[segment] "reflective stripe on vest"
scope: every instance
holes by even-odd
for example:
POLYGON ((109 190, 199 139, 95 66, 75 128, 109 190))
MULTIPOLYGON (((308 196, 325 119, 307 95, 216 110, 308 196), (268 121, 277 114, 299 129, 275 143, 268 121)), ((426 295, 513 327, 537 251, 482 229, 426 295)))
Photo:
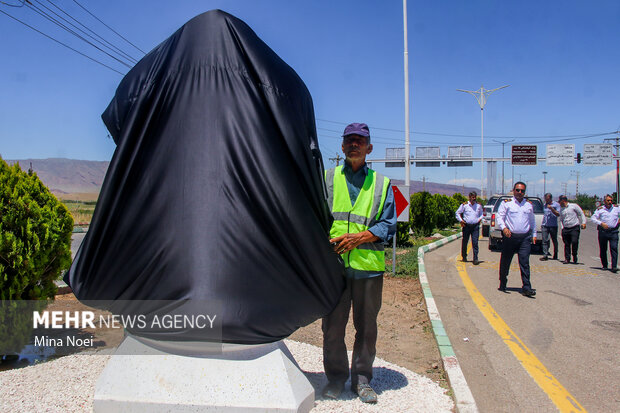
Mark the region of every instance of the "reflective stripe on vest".
MULTIPOLYGON (((334 219, 330 232, 330 238, 334 238, 347 233, 358 233, 366 230, 375 224, 382 212, 386 197, 389 179, 373 170, 369 169, 362 187, 354 205, 352 205, 344 171, 342 165, 329 170, 325 174, 328 197, 328 203, 334 219)), ((364 243, 353 250, 342 255, 346 267, 351 267, 357 270, 375 272, 383 272, 385 268, 384 246, 382 242, 364 243)))

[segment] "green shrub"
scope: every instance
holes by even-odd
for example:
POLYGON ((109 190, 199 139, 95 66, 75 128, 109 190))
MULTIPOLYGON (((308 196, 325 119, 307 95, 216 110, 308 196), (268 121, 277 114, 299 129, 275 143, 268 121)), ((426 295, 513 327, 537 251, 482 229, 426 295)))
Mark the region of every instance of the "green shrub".
POLYGON ((410 229, 410 225, 409 222, 397 222, 396 243, 397 247, 407 247, 412 245, 411 238, 409 233, 410 229))
POLYGON ((58 288, 53 284, 62 271, 68 268, 71 262, 71 254, 70 250, 73 221, 67 209, 44 185, 35 173, 27 173, 21 170, 18 164, 9 167, 7 163, 0 158, 0 300, 35 300, 53 298, 58 288))
POLYGON ((437 205, 432 195, 427 192, 418 192, 410 196, 410 215, 409 222, 414 233, 414 236, 422 236, 422 237, 431 235, 433 230, 436 226, 437 220, 437 205))

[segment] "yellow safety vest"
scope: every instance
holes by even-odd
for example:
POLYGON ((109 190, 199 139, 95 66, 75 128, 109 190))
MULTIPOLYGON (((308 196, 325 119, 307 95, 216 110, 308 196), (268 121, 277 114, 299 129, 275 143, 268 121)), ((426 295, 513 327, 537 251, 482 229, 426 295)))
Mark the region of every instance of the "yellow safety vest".
MULTIPOLYGON (((370 168, 354 205, 352 205, 344 171, 342 166, 325 171, 325 175, 328 197, 328 203, 334 219, 330 232, 330 238, 334 238, 347 233, 357 233, 362 232, 373 226, 380 216, 383 209, 390 180, 370 168)), ((372 272, 383 272, 385 268, 385 256, 383 242, 363 243, 356 248, 342 255, 346 267, 351 267, 356 270, 372 272)))

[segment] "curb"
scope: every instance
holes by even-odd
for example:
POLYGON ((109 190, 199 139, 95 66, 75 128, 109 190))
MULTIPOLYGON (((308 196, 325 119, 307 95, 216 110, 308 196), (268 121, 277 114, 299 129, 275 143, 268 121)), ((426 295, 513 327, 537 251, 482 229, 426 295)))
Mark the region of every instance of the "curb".
POLYGON ((456 406, 459 413, 477 413, 478 409, 475 401, 461 369, 453 348, 444 327, 429 285, 424 262, 424 254, 462 237, 462 232, 418 248, 418 261, 419 277, 422 288, 427 309, 444 367, 448 377, 456 402, 456 406))

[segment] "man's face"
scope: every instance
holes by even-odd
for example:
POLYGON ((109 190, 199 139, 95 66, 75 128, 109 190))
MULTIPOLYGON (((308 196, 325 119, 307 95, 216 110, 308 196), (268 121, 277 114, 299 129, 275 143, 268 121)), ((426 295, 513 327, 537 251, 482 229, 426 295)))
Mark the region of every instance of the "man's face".
POLYGON ((605 206, 608 208, 610 208, 612 206, 613 200, 611 197, 605 197, 604 202, 605 206))
POLYGON ((523 200, 525 193, 525 186, 521 184, 516 184, 513 190, 515 199, 520 202, 523 200))
POLYGON ((468 196, 470 203, 474 204, 476 201, 476 196, 474 195, 470 195, 468 196))
POLYGON ((564 208, 568 205, 568 201, 565 199, 560 199, 559 202, 560 206, 564 208))
POLYGON ((368 143, 369 138, 358 135, 349 135, 343 138, 342 150, 345 155, 347 160, 352 161, 365 161, 365 157, 372 152, 372 144, 368 143))
POLYGON ((552 197, 547 195, 546 197, 545 195, 545 200, 546 204, 551 204, 552 202, 552 197))

